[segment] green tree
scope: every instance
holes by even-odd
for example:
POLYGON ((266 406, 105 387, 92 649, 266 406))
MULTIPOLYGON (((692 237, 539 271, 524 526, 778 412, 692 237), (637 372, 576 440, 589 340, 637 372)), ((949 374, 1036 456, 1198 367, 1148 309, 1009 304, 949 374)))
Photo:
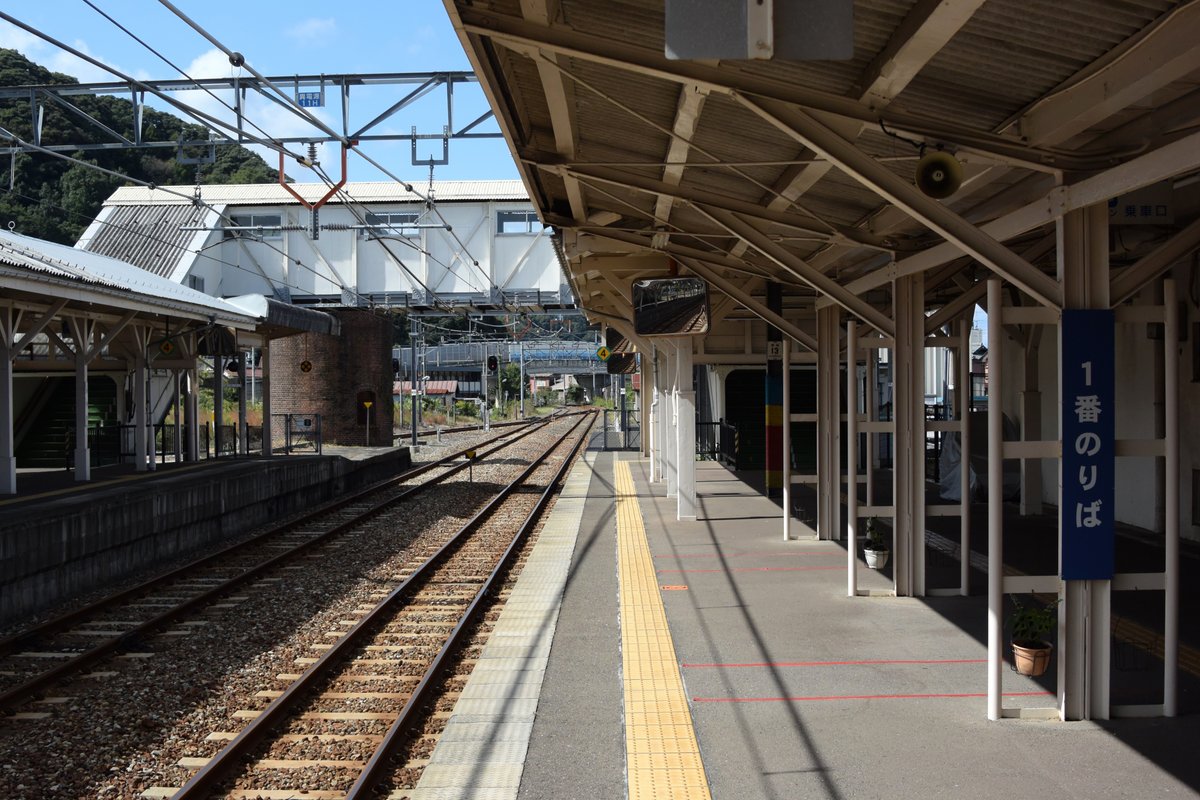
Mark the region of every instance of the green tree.
MULTIPOLYGON (((13 223, 18 233, 72 245, 99 212, 103 202, 123 181, 72 161, 41 153, 22 153, 15 156, 13 188, 9 191, 0 190, 0 224, 13 223)), ((197 179, 197 166, 177 164, 173 150, 122 149, 69 151, 62 154, 143 181, 159 184, 192 183, 197 179)), ((254 153, 234 144, 217 144, 215 163, 199 166, 201 183, 261 183, 277 181, 279 175, 254 153)), ((44 103, 40 138, 44 145, 76 145, 112 143, 112 137, 58 104, 44 103)), ((0 86, 66 85, 79 83, 74 77, 50 71, 11 49, 0 48, 0 86)), ((74 106, 127 138, 134 139, 134 105, 124 98, 106 95, 71 97, 74 106)), ((142 133, 145 140, 206 141, 210 135, 206 129, 153 109, 143 108, 142 133)), ((31 100, 18 98, 0 103, 0 126, 22 140, 33 141, 31 100)), ((207 147, 189 149, 188 155, 207 153, 207 147)))

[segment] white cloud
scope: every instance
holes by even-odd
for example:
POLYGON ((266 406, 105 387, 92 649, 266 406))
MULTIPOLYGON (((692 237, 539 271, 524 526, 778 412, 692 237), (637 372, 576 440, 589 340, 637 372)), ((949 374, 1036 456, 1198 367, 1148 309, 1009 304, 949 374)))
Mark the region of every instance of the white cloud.
MULTIPOLYGON (((32 61, 52 71, 73 76, 83 83, 112 81, 116 78, 111 72, 88 62, 45 41, 40 38, 6 22, 0 22, 0 47, 16 50, 32 61)), ((68 43, 73 48, 104 63, 109 63, 116 69, 125 72, 120 66, 92 52, 86 41, 77 39, 68 43)))
POLYGON ((329 39, 336 30, 336 21, 332 18, 308 18, 294 25, 285 31, 285 35, 303 44, 316 44, 323 43, 329 39))

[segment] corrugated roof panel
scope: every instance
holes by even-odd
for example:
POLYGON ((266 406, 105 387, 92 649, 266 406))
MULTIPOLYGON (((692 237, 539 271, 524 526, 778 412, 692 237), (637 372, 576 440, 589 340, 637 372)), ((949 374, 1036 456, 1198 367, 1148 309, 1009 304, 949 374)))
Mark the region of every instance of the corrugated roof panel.
POLYGON ((125 261, 157 275, 169 278, 196 233, 183 230, 184 226, 208 226, 216 214, 205 206, 185 205, 120 205, 108 209, 100 228, 86 246, 88 251, 125 261))
POLYGON ((1088 0, 989 0, 933 59, 901 95, 896 105, 908 111, 952 118, 973 126, 994 128, 1083 69, 1122 42, 1137 34, 1172 5, 1169 1, 1135 3, 1088 0))
POLYGON ((648 3, 644 0, 608 0, 601 4, 580 0, 561 0, 561 20, 575 30, 599 37, 656 50, 662 52, 664 45, 663 34, 665 5, 662 0, 648 3))
POLYGON ((247 312, 220 299, 181 285, 123 261, 99 254, 0 230, 0 261, 64 279, 102 286, 169 301, 175 301, 208 308, 243 318, 250 318, 247 312))
MULTIPOLYGON (((433 196, 440 202, 501 200, 508 201, 529 201, 528 194, 519 180, 479 180, 475 181, 434 181, 433 196)), ((298 204, 296 200, 277 184, 240 184, 200 186, 201 200, 209 204, 242 205, 277 205, 298 204)), ((414 182, 414 189, 421 193, 407 191, 398 183, 388 182, 348 182, 343 189, 353 202, 373 203, 392 202, 423 202, 428 183, 414 182)), ((105 205, 139 205, 162 204, 185 205, 192 203, 191 199, 142 187, 120 187, 105 201, 105 205)), ((289 185, 308 201, 316 201, 328 191, 328 185, 317 183, 300 183, 289 185)), ((184 195, 191 196, 197 187, 191 186, 165 187, 184 195)), ((337 205, 343 201, 336 197, 328 202, 337 205)))

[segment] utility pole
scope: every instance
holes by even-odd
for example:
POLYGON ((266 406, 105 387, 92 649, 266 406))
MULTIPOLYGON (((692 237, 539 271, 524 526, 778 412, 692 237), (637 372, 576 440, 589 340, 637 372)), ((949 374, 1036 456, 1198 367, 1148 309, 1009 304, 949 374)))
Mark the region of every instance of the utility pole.
POLYGON ((524 343, 522 340, 519 344, 520 376, 519 386, 520 400, 520 418, 525 419, 525 381, 524 358, 524 343))

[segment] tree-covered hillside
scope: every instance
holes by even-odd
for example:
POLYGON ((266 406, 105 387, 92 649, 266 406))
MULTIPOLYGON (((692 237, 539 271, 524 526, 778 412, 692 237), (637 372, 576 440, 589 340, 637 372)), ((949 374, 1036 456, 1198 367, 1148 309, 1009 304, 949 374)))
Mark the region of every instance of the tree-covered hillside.
MULTIPOLYGON (((16 156, 14 185, 9 189, 10 162, 0 156, 0 226, 13 222, 18 233, 72 245, 94 217, 104 201, 124 180, 44 153, 21 153, 16 156)), ((197 166, 176 164, 174 148, 120 149, 63 153, 140 180, 163 185, 195 183, 197 166)), ((211 184, 276 182, 278 174, 257 155, 238 145, 218 144, 215 163, 200 166, 200 183, 211 184)), ((41 144, 47 145, 112 142, 112 138, 96 127, 54 103, 46 101, 41 144)), ((74 77, 50 71, 28 60, 15 50, 0 48, 0 86, 79 83, 74 77)), ((128 138, 133 138, 133 104, 126 99, 110 96, 79 96, 71 99, 81 110, 128 138)), ((207 140, 207 129, 146 107, 143 116, 144 140, 207 140)), ((0 100, 0 128, 26 141, 32 141, 31 109, 28 99, 0 100)), ((0 130, 0 147, 5 147, 7 137, 0 130)))

